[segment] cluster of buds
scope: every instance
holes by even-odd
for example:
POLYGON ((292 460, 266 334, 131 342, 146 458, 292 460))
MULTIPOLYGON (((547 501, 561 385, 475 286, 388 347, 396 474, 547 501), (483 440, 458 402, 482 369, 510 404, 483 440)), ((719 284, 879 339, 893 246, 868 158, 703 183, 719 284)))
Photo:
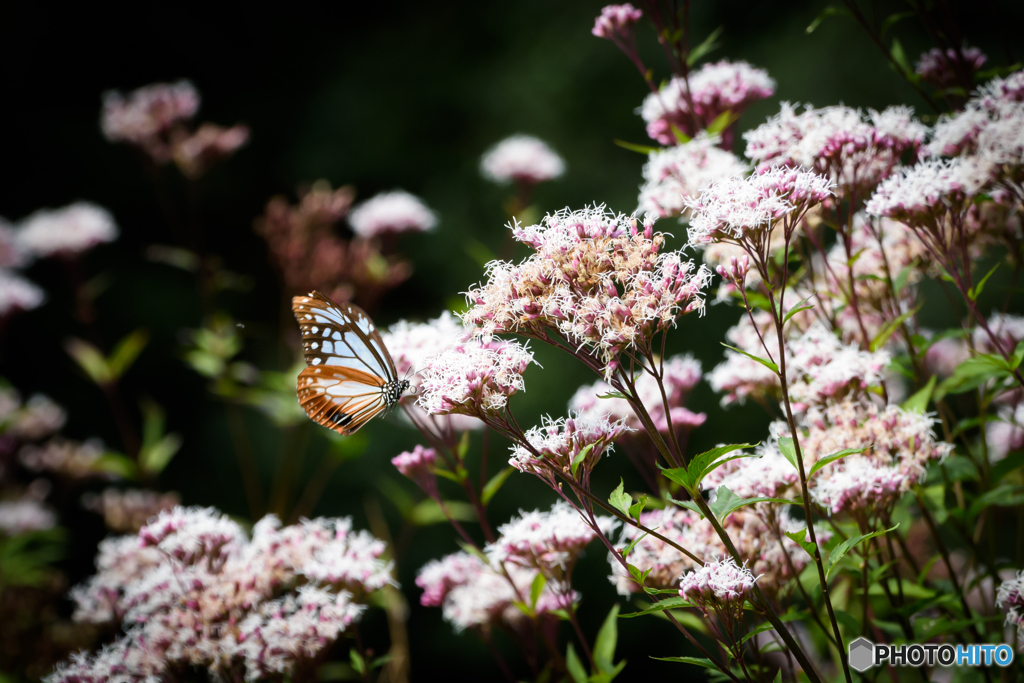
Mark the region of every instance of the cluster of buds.
POLYGON ((920 76, 922 80, 939 89, 946 89, 954 87, 963 81, 973 82, 974 75, 987 62, 987 57, 978 47, 969 47, 965 45, 963 48, 948 48, 944 50, 937 47, 926 52, 921 55, 915 67, 915 73, 920 76))
POLYGON ((735 627, 742 618, 743 607, 757 579, 746 567, 739 567, 732 558, 708 563, 682 576, 679 588, 679 595, 695 605, 706 618, 712 613, 717 615, 727 633, 732 633, 735 627))

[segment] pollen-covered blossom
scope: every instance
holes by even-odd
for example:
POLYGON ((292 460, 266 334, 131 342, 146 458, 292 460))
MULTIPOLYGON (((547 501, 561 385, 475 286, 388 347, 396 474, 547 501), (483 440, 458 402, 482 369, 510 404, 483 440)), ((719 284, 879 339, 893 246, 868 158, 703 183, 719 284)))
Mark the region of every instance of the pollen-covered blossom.
POLYGON ((728 622, 731 629, 731 622, 741 614, 743 603, 752 590, 757 579, 745 566, 739 567, 732 558, 710 562, 683 575, 680 582, 679 595, 697 606, 705 614, 714 612, 728 622))
POLYGON ((126 142, 142 148, 159 161, 169 161, 170 151, 166 146, 166 136, 173 127, 192 118, 198 110, 200 103, 200 95, 191 83, 183 80, 173 84, 157 83, 137 89, 126 97, 115 90, 104 94, 101 127, 104 135, 110 142, 126 142))
POLYGON ((99 494, 88 493, 82 496, 82 507, 103 516, 106 527, 113 531, 124 533, 137 533, 150 520, 164 511, 168 511, 180 505, 180 496, 173 492, 162 492, 140 489, 125 489, 108 488, 99 494))
POLYGON ((601 13, 596 19, 591 34, 597 37, 608 39, 618 38, 624 40, 628 40, 632 37, 633 27, 642 17, 643 12, 628 3, 618 5, 608 5, 601 9, 601 13))
POLYGON ((605 453, 610 452, 613 442, 624 433, 632 430, 622 420, 612 421, 607 417, 595 417, 576 414, 555 421, 546 416, 541 427, 533 427, 524 434, 533 451, 521 444, 513 446, 509 464, 522 472, 532 472, 554 481, 553 475, 547 467, 552 467, 568 475, 576 468, 582 470, 584 479, 605 453), (589 449, 588 453, 574 468, 573 464, 579 454, 589 449), (540 460, 534 454, 534 450, 540 454, 540 460))
MULTIPOLYGON (((520 516, 499 527, 499 539, 484 549, 494 566, 509 563, 538 569, 547 574, 558 568, 564 571, 573 565, 586 545, 596 538, 596 532, 585 522, 583 517, 565 501, 559 501, 548 511, 520 512, 520 516)), ((596 517, 597 523, 603 533, 608 534, 617 526, 617 520, 611 517, 596 517)))
POLYGON ((55 438, 41 445, 27 445, 20 450, 19 457, 21 463, 30 470, 38 472, 45 471, 73 478, 83 478, 103 474, 102 461, 104 450, 102 443, 94 439, 82 443, 55 438))
POLYGON ((77 202, 61 209, 53 210, 40 210, 23 220, 18 231, 18 242, 27 252, 37 257, 73 257, 99 244, 114 241, 118 235, 118 229, 113 217, 108 211, 96 205, 84 202, 77 202))
POLYGON ((771 229, 777 221, 786 218, 799 218, 809 209, 832 196, 834 184, 827 177, 810 172, 780 166, 768 169, 760 174, 747 177, 730 177, 716 181, 704 189, 699 196, 685 202, 691 213, 688 233, 690 245, 698 245, 721 240, 737 241, 757 239, 771 229))
POLYGON ((531 185, 558 178, 565 173, 565 164, 562 158, 543 141, 535 137, 519 134, 503 140, 486 152, 481 159, 481 173, 488 180, 501 184, 512 182, 531 185))
MULTIPOLYGON (((664 361, 662 368, 662 383, 668 402, 672 426, 676 429, 691 429, 701 425, 706 419, 706 413, 693 413, 684 406, 691 391, 702 379, 701 363, 688 354, 674 356, 664 361)), ((581 415, 595 418, 603 416, 622 421, 632 430, 642 431, 644 427, 627 400, 610 396, 616 392, 610 385, 601 380, 592 385, 580 387, 571 399, 569 407, 581 415)), ((637 375, 634 383, 638 400, 644 405, 659 432, 668 433, 670 423, 666 417, 665 405, 658 382, 647 372, 637 375)))
POLYGON ((409 232, 428 232, 435 229, 438 221, 437 216, 421 199, 405 191, 396 190, 379 194, 355 207, 349 215, 348 220, 354 232, 361 237, 367 238, 390 234, 409 232))
MULTIPOLYGON (((539 573, 538 569, 509 562, 503 569, 493 567, 474 555, 464 552, 460 552, 430 562, 421 569, 415 582, 424 590, 420 603, 426 606, 442 606, 443 617, 459 632, 472 627, 486 631, 496 625, 516 627, 527 618, 514 603, 529 601, 533 581, 539 573)), ((568 608, 579 600, 579 595, 561 581, 547 581, 533 609, 541 616, 554 610, 568 608)))
POLYGON ((990 177, 989 165, 973 157, 958 157, 951 160, 927 159, 914 166, 904 168, 881 183, 866 205, 866 211, 871 215, 887 217, 914 226, 929 226, 948 211, 956 212, 964 210, 973 197, 979 192, 990 177))
MULTIPOLYGON (((97 575, 71 593, 76 605, 75 620, 99 624, 123 621, 124 634, 114 647, 135 660, 148 663, 148 676, 159 676, 189 666, 208 669, 212 677, 257 680, 272 673, 288 675, 300 663, 311 661, 359 617, 363 608, 355 602, 365 593, 391 583, 390 566, 380 559, 385 545, 365 532, 352 531, 350 519, 318 519, 285 528, 272 516, 256 524, 250 541, 238 526, 213 510, 179 509, 165 514, 135 537, 112 538, 101 543, 97 575)), ((105 649, 90 658, 78 658, 68 667, 58 669, 50 681, 72 683, 77 672, 102 677, 109 666, 105 649)))
POLYGON ((678 216, 684 212, 686 199, 695 197, 707 186, 718 179, 745 174, 747 166, 735 155, 718 147, 719 140, 715 137, 701 134, 687 143, 650 153, 642 172, 645 183, 640 188, 639 211, 655 213, 662 217, 678 216))
POLYGON ((1015 578, 1003 581, 999 587, 996 596, 996 604, 999 608, 1007 610, 1006 625, 1016 627, 1020 635, 1024 638, 1024 571, 1019 571, 1015 578))
POLYGON ((525 346, 516 342, 494 339, 490 341, 471 340, 455 345, 429 360, 422 372, 421 394, 416 403, 429 413, 442 415, 453 413, 481 417, 503 412, 511 396, 525 388, 523 374, 529 364, 534 362, 532 352, 525 346))
POLYGON ((578 347, 586 347, 604 363, 606 374, 612 375, 620 352, 652 338, 658 332, 673 326, 680 313, 703 309, 702 289, 708 284, 710 271, 683 260, 680 252, 659 253, 664 243, 664 235, 654 232, 651 221, 640 228, 634 218, 613 214, 601 206, 577 211, 566 210, 546 216, 541 224, 527 227, 511 226, 515 237, 536 252, 518 265, 497 260, 488 265, 488 281, 466 293, 470 308, 462 319, 482 336, 513 331, 527 336, 550 337, 552 330, 578 347))
POLYGON ((0 534, 12 536, 37 531, 43 531, 51 529, 57 524, 57 517, 53 510, 38 500, 29 495, 17 500, 6 500, 0 501, 0 534))
POLYGON ((839 194, 849 198, 854 192, 863 201, 874 186, 892 173, 904 152, 918 149, 924 142, 927 129, 913 118, 913 111, 907 107, 891 107, 881 112, 871 110, 867 112, 840 105, 817 109, 807 104, 803 111, 797 114, 797 107, 787 102, 782 104, 780 113, 757 128, 744 134, 747 145, 746 155, 757 163, 760 172, 777 165, 807 168, 825 175, 835 182, 839 194))
POLYGON ((987 60, 987 56, 977 47, 970 47, 966 46, 960 49, 948 48, 944 50, 937 47, 921 54, 915 68, 915 73, 921 76, 922 80, 940 89, 946 89, 957 85, 961 80, 956 71, 962 71, 964 77, 969 80, 973 80, 974 75, 987 60))
POLYGON ((755 101, 774 95, 775 83, 764 70, 756 68, 744 61, 732 62, 724 61, 709 63, 690 73, 687 79, 676 77, 656 93, 648 94, 639 111, 646 124, 648 136, 664 145, 677 144, 673 126, 692 138, 700 129, 704 129, 721 114, 728 111, 733 115, 738 115, 755 101), (700 128, 693 128, 695 116, 700 128))

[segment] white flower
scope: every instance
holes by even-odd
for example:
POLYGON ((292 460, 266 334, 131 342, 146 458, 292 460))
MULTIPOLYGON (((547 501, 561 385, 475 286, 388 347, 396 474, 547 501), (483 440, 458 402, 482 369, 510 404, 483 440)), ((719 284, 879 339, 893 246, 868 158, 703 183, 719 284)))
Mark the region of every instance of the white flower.
POLYGON ((426 206, 418 197, 401 190, 381 193, 355 207, 347 219, 357 235, 368 238, 386 234, 409 232, 430 232, 436 228, 438 221, 437 215, 426 206))
POLYGON ((638 209, 641 213, 652 212, 664 217, 681 215, 685 208, 685 200, 696 196, 711 183, 722 178, 743 175, 747 169, 745 164, 735 155, 719 148, 717 138, 701 135, 686 143, 651 153, 643 169, 645 183, 641 186, 638 209))
POLYGON ((0 533, 11 536, 36 531, 43 531, 53 528, 57 522, 56 514, 47 506, 31 497, 25 497, 14 501, 0 501, 0 533))
POLYGON ((0 318, 4 318, 14 312, 22 310, 29 310, 39 307, 45 300, 45 294, 42 289, 10 269, 0 267, 0 318))
POLYGON ((107 210, 90 203, 79 202, 61 209, 38 211, 22 221, 17 237, 19 245, 32 255, 39 257, 62 256, 73 256, 88 250, 101 243, 111 242, 118 237, 118 229, 113 217, 107 210))
POLYGON ((563 175, 566 167, 562 158, 540 139, 526 135, 514 135, 502 141, 486 152, 481 161, 481 172, 485 178, 493 182, 504 184, 512 181, 530 184, 534 184, 554 179, 563 175))
POLYGON ((526 388, 522 374, 528 365, 534 362, 532 352, 519 343, 496 340, 489 342, 473 340, 451 347, 431 360, 422 372, 422 394, 416 402, 430 414, 459 413, 478 417, 503 410, 510 396, 526 388))
MULTIPOLYGON (((494 567, 507 562, 545 570, 557 567, 564 569, 575 562, 583 548, 597 536, 594 530, 586 524, 580 514, 564 501, 559 501, 548 511, 520 512, 520 516, 499 527, 498 531, 500 536, 497 541, 486 546, 485 551, 494 567)), ((618 524, 613 517, 597 517, 597 523, 605 534, 610 533, 618 524)))

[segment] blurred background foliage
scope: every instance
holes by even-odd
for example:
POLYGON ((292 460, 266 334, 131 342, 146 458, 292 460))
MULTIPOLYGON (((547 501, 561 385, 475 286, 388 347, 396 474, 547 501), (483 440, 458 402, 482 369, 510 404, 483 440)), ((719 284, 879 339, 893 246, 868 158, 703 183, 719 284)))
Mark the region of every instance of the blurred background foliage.
MULTIPOLYGON (((249 145, 201 179, 191 194, 171 169, 163 169, 173 200, 192 203, 209 251, 238 279, 216 301, 232 318, 224 332, 239 335, 241 359, 265 371, 286 371, 295 361, 298 335, 264 243, 251 227, 269 199, 321 179, 357 187, 358 199, 399 187, 421 196, 442 218, 437 233, 403 236, 400 251, 415 264, 412 278, 386 295, 375 317, 382 328, 401 318, 424 320, 460 303, 459 293, 482 277, 482 260, 501 251, 509 190, 489 184, 477 172, 481 153, 499 139, 520 131, 543 138, 567 160, 568 172, 561 180, 541 185, 533 197, 537 212, 604 202, 617 211, 633 211, 644 157, 613 145, 612 138, 650 145, 635 109, 648 91, 632 65, 612 45, 589 34, 602 3, 526 0, 514 3, 349 3, 280 6, 268 9, 137 5, 130 12, 111 6, 7 5, 0 16, 0 65, 5 91, 1 214, 13 222, 38 209, 85 199, 111 209, 121 229, 120 239, 86 254, 84 270, 93 289, 103 350, 140 328, 150 339, 120 382, 133 422, 141 426, 149 405, 163 406, 167 431, 181 436, 181 449, 159 476, 159 489, 179 491, 185 504, 214 506, 243 518, 250 514, 230 432, 240 428, 255 455, 264 494, 279 477, 290 476, 293 503, 312 482, 325 487, 311 514, 352 515, 367 529, 367 506, 378 500, 394 534, 400 525, 395 500, 420 494, 393 470, 388 459, 418 442, 419 434, 391 415, 342 444, 305 419, 285 428, 247 407, 232 418, 205 379, 184 361, 189 332, 202 324, 202 308, 190 273, 146 258, 147 246, 174 242, 151 183, 130 148, 105 142, 98 126, 101 93, 110 89, 128 90, 156 81, 191 79, 203 96, 200 118, 223 124, 245 122, 253 131, 249 145)), ((934 115, 851 19, 830 16, 811 34, 806 29, 826 6, 820 1, 776 3, 726 1, 693 3, 693 30, 698 40, 720 26, 724 28, 711 59, 747 60, 777 80, 776 96, 753 104, 738 123, 742 132, 777 111, 779 100, 878 108, 908 102, 929 123, 934 115)), ((46 305, 13 318, 0 341, 0 373, 24 394, 44 392, 70 412, 64 434, 77 440, 98 436, 111 448, 125 450, 102 394, 64 349, 67 338, 86 336, 73 320, 74 297, 61 268, 44 260, 27 272, 49 295, 46 305)), ((453 637, 437 609, 419 608, 414 572, 428 560, 456 550, 455 533, 441 524, 417 528, 403 543, 398 575, 411 610, 409 622, 414 680, 451 672, 453 657, 477 679, 498 676, 487 649, 469 636, 453 637)), ((537 348, 538 367, 527 373, 527 390, 512 402, 522 425, 535 425, 543 414, 562 415, 575 388, 594 379, 547 348, 537 348)), ((968 41, 990 55, 992 67, 1020 59, 1021 3, 983 1, 962 4, 957 20, 968 41)), ((769 418, 756 404, 723 411, 708 387, 701 386, 688 405, 710 417, 693 435, 692 449, 763 438, 769 418)), ((683 650, 680 636, 652 619, 623 623, 619 643, 631 678, 679 676, 678 665, 649 661, 640 652, 683 650)), ((739 311, 712 305, 703 319, 688 315, 670 338, 671 351, 694 353, 708 371, 722 357, 719 342, 739 311)), ((584 626, 594 633, 616 597, 608 582, 606 557, 595 545, 576 571, 584 626)), ((61 564, 72 585, 91 573, 96 543, 104 533, 101 520, 83 512, 69 521, 69 547, 61 564)), ((533 477, 514 475, 491 504, 492 522, 501 523, 518 510, 550 505, 552 493, 533 477)), ((912 63, 931 44, 919 23, 906 20, 892 29, 912 63)), ((668 78, 649 27, 641 25, 641 48, 657 79, 668 78)), ((608 490, 631 469, 613 458, 597 472, 596 490, 608 490)), ((387 648, 385 615, 377 609, 365 621, 364 640, 387 648)), ((506 445, 492 436, 489 469, 500 469, 506 445)), ((956 312, 946 309, 946 319, 924 320, 938 328, 956 323, 956 312)), ((672 245, 682 244, 683 228, 663 221, 658 228, 677 234, 672 245)), ((907 8, 892 2, 883 15, 907 8)))

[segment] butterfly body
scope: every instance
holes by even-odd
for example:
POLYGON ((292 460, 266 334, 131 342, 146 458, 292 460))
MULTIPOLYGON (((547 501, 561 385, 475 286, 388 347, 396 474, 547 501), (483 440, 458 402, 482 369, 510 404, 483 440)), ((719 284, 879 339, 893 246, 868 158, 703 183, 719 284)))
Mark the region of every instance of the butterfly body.
POLYGON ((359 308, 350 304, 337 304, 318 292, 313 292, 306 296, 293 297, 292 308, 301 330, 304 355, 308 366, 299 375, 297 389, 299 402, 312 420, 343 435, 352 434, 372 418, 396 405, 411 385, 409 381, 397 378, 394 364, 371 319, 359 308))

